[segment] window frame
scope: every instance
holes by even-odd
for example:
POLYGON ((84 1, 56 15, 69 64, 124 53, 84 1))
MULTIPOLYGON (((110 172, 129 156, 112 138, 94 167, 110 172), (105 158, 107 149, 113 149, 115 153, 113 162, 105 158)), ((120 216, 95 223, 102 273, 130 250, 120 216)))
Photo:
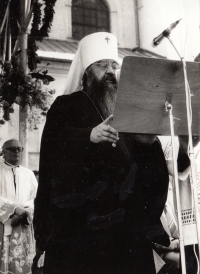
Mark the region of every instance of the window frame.
POLYGON ((80 40, 81 39, 85 36, 92 33, 99 31, 111 32, 110 31, 110 11, 106 1, 102 0, 88 0, 88 2, 95 2, 95 8, 87 6, 84 2, 86 0, 79 0, 79 4, 81 1, 81 4, 78 8, 76 4, 77 0, 72 0, 71 10, 72 14, 71 16, 72 20, 72 27, 73 29, 72 34, 72 38, 76 40, 80 40), (78 15, 75 14, 75 9, 79 9, 79 17, 81 13, 82 15, 82 22, 78 19, 77 21, 78 15), (93 10, 95 15, 90 17, 86 16, 91 13, 93 10), (104 24, 100 22, 106 21, 106 23, 104 24), (77 32, 73 31, 77 29, 79 29, 77 32), (87 21, 88 18, 90 18, 90 20, 87 21), (104 14, 104 15, 102 18, 102 14, 104 14), (92 19, 94 23, 92 23, 92 19), (106 19, 103 18, 104 16, 106 19))

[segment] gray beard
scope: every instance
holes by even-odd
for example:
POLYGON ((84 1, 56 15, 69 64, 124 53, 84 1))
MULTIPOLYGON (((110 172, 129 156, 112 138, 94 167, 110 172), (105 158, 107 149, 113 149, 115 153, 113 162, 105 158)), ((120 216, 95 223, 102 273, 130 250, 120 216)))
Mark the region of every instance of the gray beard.
POLYGON ((100 112, 104 119, 105 119, 112 114, 113 114, 116 101, 117 91, 117 84, 115 84, 107 83, 106 81, 102 80, 97 82, 96 81, 94 82, 89 86, 86 85, 85 89, 84 90, 90 97, 100 112))
POLYGON ((104 95, 97 99, 102 103, 102 104, 104 107, 104 115, 107 117, 113 114, 115 106, 116 101, 117 89, 113 85, 109 84, 105 90, 104 95))

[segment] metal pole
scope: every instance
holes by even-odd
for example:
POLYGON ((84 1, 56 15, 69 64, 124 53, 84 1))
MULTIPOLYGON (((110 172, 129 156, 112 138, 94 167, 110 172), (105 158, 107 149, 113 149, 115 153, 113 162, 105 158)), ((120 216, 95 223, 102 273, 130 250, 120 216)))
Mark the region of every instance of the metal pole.
MULTIPOLYGON (((26 19, 27 9, 27 0, 20 0, 20 21, 21 31, 19 37, 19 46, 22 52, 21 54, 20 61, 22 71, 24 75, 27 73, 27 36, 28 36, 24 27, 26 19)), ((28 124, 27 120, 28 114, 28 109, 27 107, 23 109, 20 105, 19 122, 19 140, 24 148, 24 150, 22 156, 21 163, 22 165, 27 167, 28 165, 28 124)))
MULTIPOLYGON (((191 175, 192 179, 190 183, 191 183, 194 199, 195 210, 196 226, 198 242, 198 246, 199 256, 200 258, 200 217, 198 197, 197 184, 195 170, 195 164, 194 151, 192 139, 192 118, 191 95, 188 87, 189 83, 188 84, 187 76, 186 63, 183 57, 181 57, 173 42, 172 41, 168 35, 168 39, 176 51, 180 58, 182 62, 183 66, 184 78, 185 86, 186 102, 187 120, 188 126, 189 146, 189 153, 191 164, 191 175)), ((200 274, 200 271, 197 273, 200 274)))
POLYGON ((9 5, 8 3, 8 8, 7 12, 6 23, 5 33, 4 42, 3 52, 2 61, 4 63, 6 59, 7 42, 8 40, 8 34, 9 20, 9 5))
POLYGON ((178 222, 179 236, 180 247, 181 261, 182 274, 186 274, 186 263, 185 256, 184 241, 183 234, 182 221, 182 217, 180 203, 180 197, 179 186, 178 173, 177 162, 175 150, 174 131, 174 124, 173 126, 174 120, 172 113, 172 106, 170 103, 167 107, 169 111, 170 126, 171 134, 172 149, 173 159, 174 178, 175 184, 176 199, 177 215, 178 222))
POLYGON ((10 14, 9 12, 9 17, 8 18, 9 22, 8 27, 8 61, 12 60, 11 59, 11 45, 12 47, 11 42, 11 35, 10 20, 10 14))

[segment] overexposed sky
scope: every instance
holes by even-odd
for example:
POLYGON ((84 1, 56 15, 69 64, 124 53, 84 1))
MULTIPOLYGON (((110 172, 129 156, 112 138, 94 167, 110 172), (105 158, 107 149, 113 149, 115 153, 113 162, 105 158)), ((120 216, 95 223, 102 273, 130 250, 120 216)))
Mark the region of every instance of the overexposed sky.
POLYGON ((200 51, 199 16, 199 0, 139 0, 139 16, 140 38, 141 47, 162 55, 166 56, 170 59, 179 59, 177 54, 168 40, 165 38, 160 45, 154 48, 151 45, 153 38, 157 37, 163 31, 176 21, 182 19, 176 27, 171 33, 170 37, 181 55, 182 57, 184 54, 184 46, 185 48, 185 59, 188 61, 193 61, 194 59, 200 51))

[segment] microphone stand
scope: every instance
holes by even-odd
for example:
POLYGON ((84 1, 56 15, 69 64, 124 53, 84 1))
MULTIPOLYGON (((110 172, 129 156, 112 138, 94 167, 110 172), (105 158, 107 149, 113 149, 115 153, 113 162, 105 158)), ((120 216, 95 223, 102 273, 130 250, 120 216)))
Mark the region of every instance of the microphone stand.
MULTIPOLYGON (((193 144, 192 139, 192 119, 191 108, 192 110, 191 103, 191 95, 189 89, 189 84, 187 78, 186 62, 185 61, 183 56, 182 58, 169 36, 165 36, 167 38, 174 48, 181 60, 183 65, 184 78, 185 86, 186 101, 187 119, 188 130, 189 142, 189 156, 191 163, 191 187, 194 194, 195 215, 196 219, 196 228, 197 232, 198 244, 199 258, 200 256, 200 230, 199 232, 200 226, 200 216, 198 198, 197 186, 195 170, 195 161, 193 144)), ((178 174, 177 170, 177 166, 178 165, 174 164, 174 173, 176 174, 175 178, 176 198, 178 195, 177 204, 178 222, 180 237, 180 251, 182 252, 181 256, 181 260, 182 272, 184 274, 186 273, 185 265, 185 261, 184 242, 182 230, 182 222, 180 204, 179 196, 179 192, 177 193, 179 190, 177 175, 178 174)), ((172 137, 172 145, 173 157, 173 161, 176 162, 175 157, 175 150, 173 136, 172 137)), ((168 108, 171 112, 171 106, 168 106, 168 108)), ((172 114, 169 116, 173 117, 172 114)), ((197 273, 200 274, 200 272, 197 273)))
POLYGON ((172 146, 173 166, 174 174, 175 190, 176 198, 177 218, 178 222, 179 238, 180 246, 181 262, 182 274, 186 274, 186 269, 185 254, 184 243, 183 232, 181 214, 180 200, 179 183, 178 176, 178 172, 175 149, 174 130, 174 118, 172 112, 173 107, 172 106, 170 103, 166 102, 166 112, 170 113, 169 114, 170 125, 171 137, 172 146))

